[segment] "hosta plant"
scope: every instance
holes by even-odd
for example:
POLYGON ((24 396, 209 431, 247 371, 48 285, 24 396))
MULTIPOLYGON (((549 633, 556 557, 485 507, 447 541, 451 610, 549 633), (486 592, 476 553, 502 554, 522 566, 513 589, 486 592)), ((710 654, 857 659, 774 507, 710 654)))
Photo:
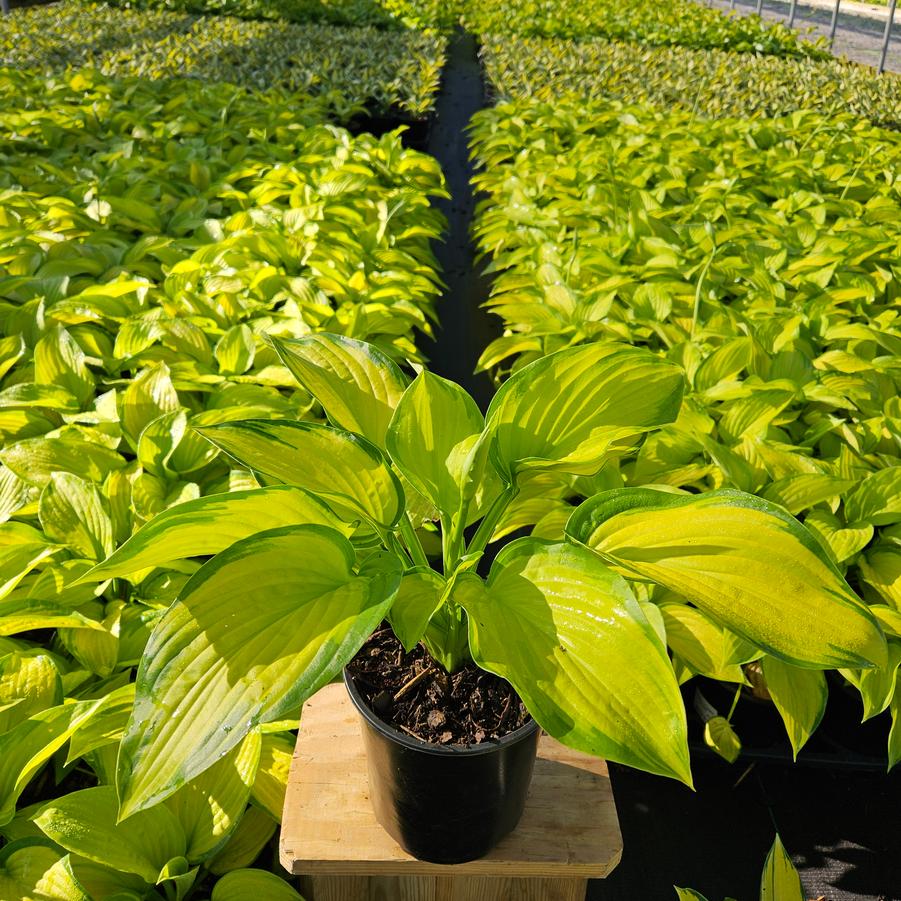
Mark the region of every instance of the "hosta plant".
MULTIPOLYGON (((805 897, 799 876, 778 834, 777 835, 765 861, 761 877, 759 901, 804 901, 805 897)), ((676 887, 678 901, 707 901, 706 897, 691 889, 676 887)))
POLYGON ((479 564, 508 505, 529 485, 556 471, 591 477, 611 459, 628 454, 642 435, 676 418, 684 391, 682 369, 641 349, 602 344, 565 349, 523 368, 499 390, 484 417, 462 388, 423 369, 412 381, 376 347, 344 337, 323 334, 273 342, 284 363, 322 407, 330 423, 251 420, 199 428, 204 438, 257 474, 262 487, 194 500, 161 513, 89 574, 88 579, 139 578, 189 556, 210 555, 156 624, 139 669, 134 708, 119 751, 117 780, 122 819, 162 802, 229 752, 260 724, 294 715, 301 704, 341 671, 384 618, 408 650, 420 641, 449 672, 470 661, 509 680, 542 728, 574 748, 690 783, 685 714, 662 634, 659 612, 626 582, 658 583, 715 618, 742 638, 739 654, 754 646, 804 668, 867 667, 885 662, 885 641, 875 618, 849 588, 815 539, 782 508, 734 490, 694 496, 643 489, 602 491, 571 512, 564 540, 517 539, 501 548, 486 574, 479 564))

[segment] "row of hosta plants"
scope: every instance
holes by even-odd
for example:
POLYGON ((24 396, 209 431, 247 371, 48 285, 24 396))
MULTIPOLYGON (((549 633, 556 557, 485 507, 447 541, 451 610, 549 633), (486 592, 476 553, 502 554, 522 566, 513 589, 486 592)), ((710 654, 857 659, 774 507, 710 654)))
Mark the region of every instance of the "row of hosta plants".
POLYGON ((370 26, 388 29, 421 28, 448 30, 453 27, 459 17, 461 0, 106 0, 110 5, 126 9, 155 10, 168 10, 208 15, 220 14, 248 19, 277 20, 301 23, 320 22, 339 25, 370 26))
POLYGON ((283 22, 254 22, 231 17, 202 17, 167 11, 136 11, 71 0, 62 3, 22 10, 0 20, 0 65, 52 74, 86 66, 112 76, 138 76, 155 79, 193 78, 212 83, 226 82, 261 90, 278 89, 322 96, 339 118, 346 118, 356 109, 423 117, 431 111, 445 55, 446 37, 415 31, 383 31, 371 27, 347 28, 324 25, 296 25, 283 22))
POLYGON ((636 103, 650 103, 665 109, 680 106, 704 117, 778 117, 802 108, 826 113, 847 113, 863 117, 882 127, 901 129, 901 78, 891 74, 877 75, 872 68, 837 59, 803 59, 676 47, 652 47, 601 39, 581 41, 555 38, 491 35, 483 37, 481 55, 487 78, 500 101, 527 97, 548 102, 570 95, 590 101, 610 99, 636 103))
POLYGON ((810 41, 801 39, 798 32, 780 24, 764 23, 759 17, 730 15, 688 0, 673 0, 664 4, 651 0, 597 0, 587 3, 576 0, 463 0, 463 23, 477 35, 539 36, 584 39, 601 37, 649 45, 715 48, 741 53, 825 58, 829 55, 822 40, 810 41))
MULTIPOLYGON (((844 673, 861 691, 867 717, 891 707, 895 720, 889 751, 892 764, 901 757, 901 692, 894 692, 901 649, 901 428, 898 299, 901 294, 901 195, 895 173, 901 138, 851 118, 798 113, 781 120, 699 120, 687 113, 663 113, 647 107, 557 102, 553 105, 519 101, 479 113, 472 134, 478 187, 486 196, 478 211, 475 234, 496 275, 489 307, 504 320, 505 334, 486 350, 481 365, 502 374, 563 347, 590 342, 643 346, 684 367, 690 388, 678 418, 590 479, 575 480, 544 474, 520 495, 499 532, 529 526, 544 538, 559 535, 577 497, 626 484, 694 492, 729 487, 759 494, 799 516, 877 612, 892 638, 889 667, 878 674, 844 673)), ((671 593, 654 591, 681 678, 699 674, 739 684, 748 681, 748 663, 760 659, 717 622, 671 593)), ((822 717, 827 691, 822 672, 794 670, 766 656, 758 666, 798 750, 822 717)))
MULTIPOLYGON (((403 148, 398 135, 352 137, 340 128, 314 124, 326 111, 322 103, 279 90, 262 93, 189 79, 173 85, 141 79, 110 79, 90 71, 50 77, 4 70, 0 80, 0 635, 0 897, 40 901, 293 899, 300 898, 281 878, 250 866, 276 867, 270 848, 280 817, 299 710, 257 729, 162 804, 117 824, 116 768, 120 739, 133 709, 136 669, 155 623, 200 564, 191 560, 97 585, 74 580, 172 505, 226 492, 238 502, 259 488, 254 476, 203 439, 196 428, 238 419, 322 420, 321 410, 280 361, 266 336, 294 338, 323 330, 370 340, 394 358, 419 359, 415 334, 429 331, 439 279, 430 245, 444 226, 428 199, 445 192, 436 161, 403 148)), ((312 515, 303 493, 287 489, 280 508, 306 522, 312 515)))

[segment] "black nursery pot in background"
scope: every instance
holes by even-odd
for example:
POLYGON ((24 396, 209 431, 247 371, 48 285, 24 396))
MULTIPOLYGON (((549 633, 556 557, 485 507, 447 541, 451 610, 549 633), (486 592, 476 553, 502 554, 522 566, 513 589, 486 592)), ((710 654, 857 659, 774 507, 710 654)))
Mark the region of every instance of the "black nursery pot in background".
POLYGON ((370 796, 378 822, 409 853, 420 860, 444 864, 460 863, 482 857, 517 825, 524 808, 537 751, 539 726, 533 721, 500 739, 469 747, 435 745, 414 739, 385 724, 369 709, 346 670, 344 676, 348 692, 363 721, 363 737, 368 761, 370 796))

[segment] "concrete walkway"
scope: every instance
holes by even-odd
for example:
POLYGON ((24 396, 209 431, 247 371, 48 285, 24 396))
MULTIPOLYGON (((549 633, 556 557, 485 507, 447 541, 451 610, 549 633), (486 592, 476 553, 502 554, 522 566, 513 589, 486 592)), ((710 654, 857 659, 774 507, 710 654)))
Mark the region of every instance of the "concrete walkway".
MULTIPOLYGON (((861 3, 841 2, 837 31, 833 51, 838 56, 845 56, 854 61, 873 66, 878 65, 887 15, 887 7, 861 3)), ((835 0, 805 0, 798 3, 794 28, 814 38, 820 36, 828 37, 835 0)), ((901 9, 896 13, 893 34, 886 61, 886 70, 901 72, 901 9)), ((763 18, 768 21, 787 21, 789 6, 788 0, 764 0, 763 18)), ((736 0, 735 11, 740 14, 754 14, 757 0, 736 0)), ((704 4, 728 11, 731 7, 731 0, 703 0, 704 4)))

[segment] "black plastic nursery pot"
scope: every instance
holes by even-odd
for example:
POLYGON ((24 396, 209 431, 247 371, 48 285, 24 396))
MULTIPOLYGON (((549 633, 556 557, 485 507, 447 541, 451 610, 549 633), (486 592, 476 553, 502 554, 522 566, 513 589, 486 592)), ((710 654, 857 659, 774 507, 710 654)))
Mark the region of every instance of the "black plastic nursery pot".
POLYGON ((350 696, 363 721, 363 735, 367 758, 371 802, 378 822, 408 853, 423 861, 444 864, 463 863, 483 856, 517 825, 525 805, 537 751, 539 727, 533 720, 501 739, 467 747, 435 745, 408 736, 383 722, 368 706, 345 669, 344 680, 350 696))

